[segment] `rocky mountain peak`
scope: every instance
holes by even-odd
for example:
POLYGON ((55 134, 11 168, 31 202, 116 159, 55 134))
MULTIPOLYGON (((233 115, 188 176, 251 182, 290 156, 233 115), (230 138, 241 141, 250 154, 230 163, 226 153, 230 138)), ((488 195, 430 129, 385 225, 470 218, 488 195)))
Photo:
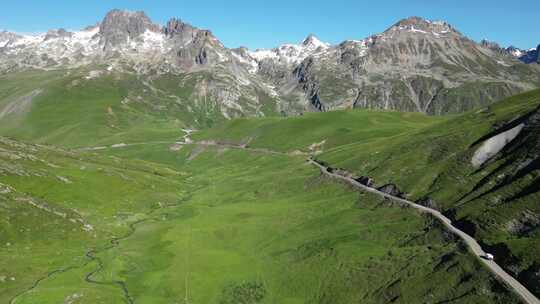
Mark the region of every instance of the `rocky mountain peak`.
POLYGON ((313 48, 315 49, 321 47, 326 47, 329 45, 325 43, 324 43, 317 38, 314 34, 310 34, 302 41, 301 45, 305 47, 313 48))
POLYGON ((484 39, 480 41, 480 44, 484 47, 494 50, 498 50, 502 49, 500 45, 496 42, 491 41, 484 39))
POLYGON ((57 38, 69 38, 73 36, 73 33, 69 32, 64 29, 60 28, 62 29, 53 30, 49 30, 45 36, 44 40, 46 41, 49 40, 57 38))
POLYGON ((20 37, 20 36, 14 33, 6 31, 0 31, 0 47, 3 47, 9 43, 9 42, 14 40, 20 37))
POLYGON ((409 26, 413 25, 420 26, 428 26, 433 22, 429 20, 421 17, 416 16, 413 16, 400 20, 394 25, 397 26, 409 26))
POLYGON ((144 33, 148 30, 155 32, 160 32, 160 27, 152 22, 148 16, 143 11, 134 12, 115 9, 107 13, 100 25, 99 32, 101 36, 101 42, 104 46, 106 48, 110 46, 115 47, 128 41, 128 39, 135 39, 144 33))
POLYGON ((205 42, 209 42, 213 44, 221 44, 213 35, 211 31, 197 28, 189 24, 184 22, 180 19, 176 18, 173 18, 168 21, 166 25, 162 30, 163 34, 168 38, 173 39, 177 45, 186 45, 192 43, 200 44, 205 42))
POLYGON ((166 25, 163 29, 163 33, 168 37, 172 38, 175 36, 182 35, 184 34, 193 32, 194 28, 190 24, 184 23, 181 19, 175 18, 173 18, 168 21, 166 25))
POLYGON ((419 17, 414 16, 401 20, 388 29, 385 33, 391 32, 402 31, 417 33, 431 33, 439 35, 442 34, 454 33, 458 33, 450 24, 444 21, 433 21, 419 17))
POLYGON ((506 48, 501 47, 498 43, 490 41, 484 39, 480 43, 481 46, 491 49, 491 50, 504 55, 509 55, 527 64, 536 63, 540 63, 540 59, 538 54, 540 54, 540 44, 537 48, 527 49, 521 49, 514 46, 510 46, 506 48))
POLYGON ((491 50, 500 54, 503 54, 510 55, 517 58, 521 57, 524 53, 522 51, 512 46, 508 47, 509 48, 504 48, 499 44, 496 42, 484 39, 480 41, 480 45, 491 50))

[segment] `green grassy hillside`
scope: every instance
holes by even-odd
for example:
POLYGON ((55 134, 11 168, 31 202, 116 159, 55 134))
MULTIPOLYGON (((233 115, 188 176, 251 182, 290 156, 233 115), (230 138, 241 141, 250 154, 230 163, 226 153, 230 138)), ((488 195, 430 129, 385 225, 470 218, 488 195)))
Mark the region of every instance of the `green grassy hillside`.
POLYGON ((406 114, 367 112, 356 112, 332 113, 335 118, 326 120, 326 114, 316 114, 281 123, 255 120, 236 121, 200 134, 202 139, 228 139, 237 140, 248 137, 254 138, 250 145, 271 149, 286 150, 305 148, 311 143, 325 140, 329 143, 317 158, 335 167, 345 168, 360 176, 368 176, 374 179, 378 187, 393 182, 413 200, 430 199, 430 204, 444 212, 470 234, 481 240, 486 248, 496 254, 498 262, 539 295, 540 277, 533 275, 540 270, 540 230, 539 182, 540 132, 538 121, 540 102, 540 91, 536 90, 512 97, 494 105, 457 116, 437 119, 416 116, 408 123, 406 114), (520 135, 491 160, 479 168, 474 168, 470 161, 484 141, 528 119, 532 120, 520 135), (350 137, 341 136, 339 132, 348 121, 344 117, 355 116, 356 125, 350 124, 350 137), (365 123, 367 121, 383 122, 382 126, 365 123), (382 120, 381 116, 391 117, 390 122, 382 120), (323 120, 327 123, 312 123, 323 120))
POLYGON ((279 156, 229 149, 186 147, 179 152, 161 151, 178 155, 178 160, 168 159, 169 166, 138 160, 122 159, 101 154, 78 153, 1 139, 0 169, 2 220, 0 301, 16 303, 164 303, 348 303, 360 300, 364 303, 447 301, 458 299, 463 303, 517 303, 516 299, 499 285, 460 244, 453 241, 431 219, 423 217, 411 210, 396 208, 375 197, 359 194, 344 186, 324 179, 315 168, 306 165, 302 157, 279 156))
POLYGON ((335 166, 347 168, 358 174, 373 177, 378 184, 395 183, 414 200, 429 197, 435 206, 457 221, 464 230, 482 241, 487 249, 495 252, 498 261, 511 273, 540 295, 540 278, 532 275, 540 269, 540 229, 539 182, 540 132, 537 118, 494 158, 479 168, 472 167, 471 160, 474 154, 481 146, 482 142, 532 115, 536 118, 540 115, 540 91, 534 91, 511 98, 487 108, 481 109, 416 132, 395 138, 393 142, 383 141, 367 144, 360 142, 328 150, 319 158, 335 166))
MULTIPOLYGON (((110 74, 88 80, 89 70, 12 74, 0 80, 0 133, 16 139, 0 138, 0 303, 282 303, 519 303, 518 299, 492 277, 467 250, 432 219, 329 180, 304 161, 310 152, 329 164, 374 178, 378 185, 394 182, 413 199, 431 197, 435 205, 495 252, 497 260, 533 290, 539 258, 538 205, 538 132, 528 127, 494 159, 478 169, 472 168, 471 157, 483 141, 514 124, 530 120, 539 104, 540 90, 521 95, 492 106, 454 117, 431 117, 419 114, 357 110, 307 114, 299 117, 225 120, 211 104, 191 102, 194 79, 165 75, 151 81, 121 74, 110 74), (215 126, 193 134, 193 139, 245 145, 256 150, 194 144, 175 147, 170 145, 182 135, 181 128, 215 126), (123 142, 144 144, 87 152, 67 148, 109 145, 123 142), (264 149, 286 153, 269 153, 264 149)), ((268 115, 273 114, 272 100, 266 101, 268 115)))
MULTIPOLYGON (((224 111, 212 96, 201 96, 196 89, 201 83, 209 85, 215 84, 204 74, 183 75, 139 76, 128 73, 110 73, 100 69, 93 70, 89 68, 59 71, 30 71, 4 75, 0 75, 0 134, 28 141, 52 144, 68 147, 84 147, 137 142, 162 141, 174 141, 183 135, 182 128, 204 128, 225 121, 224 111)), ((245 113, 238 112, 226 114, 231 116, 248 114, 257 115, 273 115, 276 111, 275 101, 261 93, 258 97, 261 103, 261 108, 258 113, 252 113, 247 101, 239 101, 239 106, 243 106, 245 113)))
POLYGON ((315 144, 315 150, 323 150, 359 141, 367 143, 385 138, 389 140, 395 136, 425 127, 449 119, 445 117, 434 117, 416 113, 382 112, 363 110, 350 110, 348 111, 335 111, 323 113, 308 113, 302 116, 286 118, 273 117, 269 118, 255 118, 237 119, 197 133, 192 137, 197 140, 206 140, 211 139, 226 143, 244 143, 255 148, 269 148, 277 151, 290 152, 297 150, 309 152, 311 145, 315 144))

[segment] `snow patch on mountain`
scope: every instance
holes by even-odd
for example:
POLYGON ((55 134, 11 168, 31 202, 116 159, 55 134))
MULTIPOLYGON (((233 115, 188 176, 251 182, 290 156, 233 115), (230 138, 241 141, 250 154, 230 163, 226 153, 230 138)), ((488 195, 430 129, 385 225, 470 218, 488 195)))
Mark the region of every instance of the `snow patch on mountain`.
POLYGON ((298 64, 306 58, 313 55, 323 53, 331 47, 330 44, 322 42, 315 35, 310 35, 299 44, 285 44, 273 49, 260 49, 253 51, 248 51, 248 53, 255 61, 259 62, 267 59, 288 65, 293 65, 298 64))

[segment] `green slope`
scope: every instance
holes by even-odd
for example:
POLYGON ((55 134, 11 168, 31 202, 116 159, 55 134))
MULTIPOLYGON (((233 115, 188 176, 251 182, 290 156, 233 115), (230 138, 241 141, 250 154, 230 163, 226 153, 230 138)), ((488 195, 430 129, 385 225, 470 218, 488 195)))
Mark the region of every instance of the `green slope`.
POLYGON ((532 91, 506 100, 493 106, 475 111, 423 130, 396 138, 393 142, 364 143, 360 142, 328 150, 319 158, 333 165, 349 169, 360 175, 373 177, 378 184, 395 183, 413 199, 429 197, 434 201, 435 206, 454 218, 463 229, 484 243, 486 248, 497 254, 497 261, 540 296, 540 277, 534 275, 540 268, 540 230, 539 182, 538 177, 540 171, 539 160, 540 134, 537 122, 524 131, 502 151, 478 170, 471 165, 472 156, 484 141, 532 114, 539 116, 540 91, 532 91))
POLYGON ((534 274, 540 271, 540 231, 539 180, 540 134, 537 122, 526 130, 493 159, 480 168, 474 168, 471 163, 472 156, 485 140, 504 131, 533 114, 537 115, 540 104, 540 91, 536 90, 509 98, 499 103, 458 116, 436 119, 419 116, 407 121, 407 114, 368 112, 336 112, 331 115, 320 114, 283 121, 245 120, 232 122, 200 134, 200 139, 237 140, 244 138, 254 138, 250 146, 281 150, 301 149, 308 151, 309 144, 327 140, 324 150, 317 158, 335 167, 344 168, 360 176, 368 176, 374 179, 378 187, 393 182, 413 200, 430 198, 433 205, 455 220, 460 227, 484 243, 485 248, 495 253, 497 261, 540 296, 540 277, 534 274), (350 130, 347 137, 339 133, 345 123, 350 130), (352 124, 347 121, 347 116, 354 117, 352 124), (369 124, 372 120, 382 124, 369 124), (386 122, 383 117, 393 117, 386 122))
POLYGON ((413 211, 393 207, 375 197, 359 194, 341 185, 325 180, 315 168, 306 165, 303 158, 210 148, 195 153, 197 146, 187 147, 179 152, 161 151, 178 154, 177 169, 143 161, 123 159, 96 154, 78 153, 2 139, 0 161, 2 187, 11 191, 2 191, 2 244, 11 244, 0 248, 0 272, 6 279, 1 282, 0 301, 19 303, 122 303, 130 299, 138 303, 171 303, 184 301, 199 303, 348 303, 358 301, 365 303, 381 303, 389 300, 404 303, 459 299, 463 303, 518 303, 464 249, 445 234, 428 218, 423 218, 413 211), (85 225, 91 225, 94 229, 85 231, 85 225), (34 201, 40 208, 24 200, 34 201))
POLYGON ((435 302, 482 303, 518 303, 517 298, 497 282, 462 245, 431 219, 323 178, 317 170, 305 163, 306 153, 316 153, 319 159, 362 175, 372 176, 379 185, 394 182, 414 199, 430 196, 438 207, 467 227, 474 226, 474 236, 493 248, 499 262, 534 289, 539 236, 534 227, 521 234, 510 233, 506 226, 525 212, 538 214, 538 193, 531 190, 537 181, 537 169, 515 175, 523 160, 535 156, 535 133, 531 133, 478 171, 470 167, 470 159, 480 140, 535 109, 539 103, 540 91, 523 94, 493 106, 455 117, 430 117, 418 114, 358 110, 308 114, 300 117, 226 120, 209 104, 199 104, 200 117, 184 111, 192 95, 188 78, 183 87, 177 87, 180 77, 165 75, 151 83, 126 75, 111 75, 86 80, 87 70, 9 75, 1 81, 0 109, 5 112, 0 121, 0 133, 22 140, 74 147, 89 147, 135 141, 148 144, 89 152, 80 152, 0 138, 0 302, 22 303, 264 303, 412 303, 435 302), (188 145, 177 151, 169 146, 182 135, 181 128, 216 125, 196 133, 192 138, 285 152, 281 155, 224 147, 188 145), (26 107, 7 107, 15 100, 26 107))
POLYGON ((323 113, 308 113, 302 116, 287 118, 263 118, 237 119, 212 128, 203 130, 192 137, 197 140, 215 140, 226 143, 247 143, 250 147, 259 148, 268 148, 278 151, 290 152, 297 150, 309 152, 312 144, 321 144, 316 149, 328 149, 332 147, 342 146, 355 141, 370 142, 384 138, 391 138, 397 135, 409 132, 448 119, 444 117, 433 117, 417 113, 381 112, 362 110, 352 110, 348 111, 335 111, 323 113))
MULTIPOLYGON (((127 73, 105 73, 102 69, 89 67, 74 70, 54 71, 30 71, 0 76, 0 134, 28 141, 53 144, 69 147, 86 147, 124 143, 159 141, 174 141, 183 135, 182 128, 203 128, 226 120, 218 102, 211 96, 199 96, 195 88, 201 83, 213 83, 209 75, 203 74, 150 76, 127 73), (101 71, 101 75, 92 75, 97 71, 101 71)), ((262 93, 258 97, 261 104, 258 114, 275 115, 275 101, 262 93)), ((247 114, 253 115, 247 101, 238 103, 244 107, 247 114)), ((237 111, 228 115, 246 115, 237 111)))

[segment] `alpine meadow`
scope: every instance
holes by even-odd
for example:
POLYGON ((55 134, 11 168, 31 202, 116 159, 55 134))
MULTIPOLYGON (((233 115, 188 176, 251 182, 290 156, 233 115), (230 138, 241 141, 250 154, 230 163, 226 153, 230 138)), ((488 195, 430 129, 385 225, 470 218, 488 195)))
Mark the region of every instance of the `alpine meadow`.
POLYGON ((391 21, 385 31, 355 40, 327 44, 312 33, 302 41, 266 49, 230 48, 213 33, 175 17, 162 24, 140 11, 113 9, 82 30, 50 29, 34 34, 0 30, 0 303, 13 304, 206 304, 262 304, 515 303, 540 304, 540 46, 526 49, 470 38, 449 23, 416 16, 391 21))

